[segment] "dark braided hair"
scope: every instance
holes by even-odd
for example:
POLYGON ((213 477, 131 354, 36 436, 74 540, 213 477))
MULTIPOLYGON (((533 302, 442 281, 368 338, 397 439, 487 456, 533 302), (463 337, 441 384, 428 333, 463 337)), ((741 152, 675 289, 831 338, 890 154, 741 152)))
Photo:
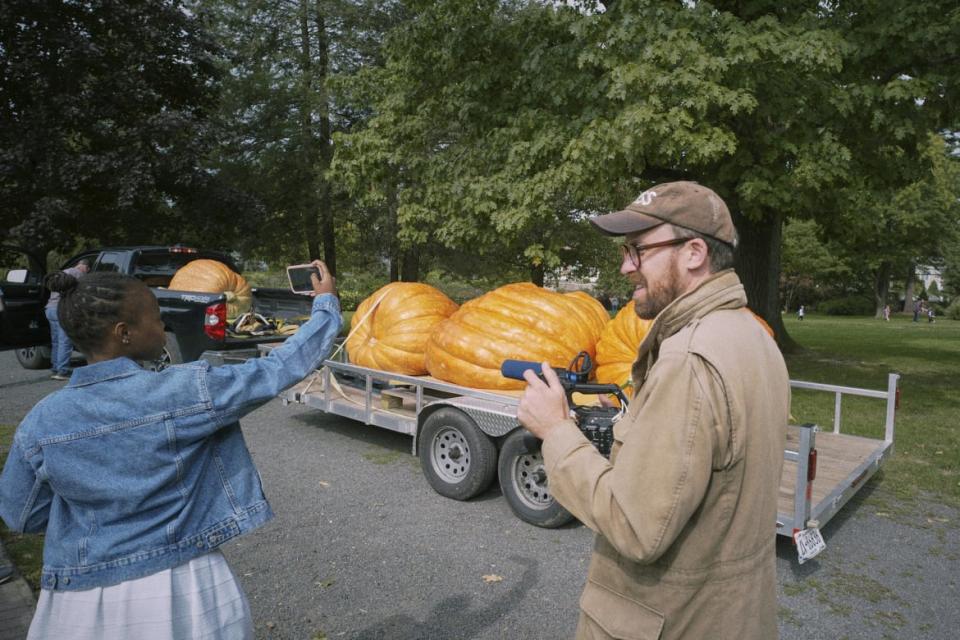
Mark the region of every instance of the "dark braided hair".
POLYGON ((70 339, 85 355, 96 350, 104 343, 107 333, 113 325, 122 320, 124 302, 135 287, 144 286, 136 278, 114 272, 103 272, 91 273, 79 279, 67 273, 57 272, 48 276, 45 282, 47 289, 61 293, 58 305, 58 320, 70 339))

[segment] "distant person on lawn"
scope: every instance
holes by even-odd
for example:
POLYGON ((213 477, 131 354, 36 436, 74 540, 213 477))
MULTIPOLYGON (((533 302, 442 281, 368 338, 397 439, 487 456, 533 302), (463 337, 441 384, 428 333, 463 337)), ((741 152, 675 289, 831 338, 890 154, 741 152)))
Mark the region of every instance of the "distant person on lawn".
POLYGON ((18 426, 0 481, 0 516, 14 532, 45 532, 40 594, 28 639, 69 638, 73 640, 166 639, 253 639, 253 628, 248 601, 218 547, 273 518, 238 420, 310 373, 327 357, 342 325, 334 279, 322 262, 315 262, 323 278, 313 278, 312 318, 267 357, 250 359, 242 365, 214 367, 202 362, 174 366, 158 372, 143 369, 137 362, 157 359, 164 348, 165 336, 157 299, 140 279, 112 272, 94 273, 78 279, 67 273, 54 274, 48 286, 59 294, 59 322, 85 356, 89 364, 74 371, 67 386, 40 401, 18 426))

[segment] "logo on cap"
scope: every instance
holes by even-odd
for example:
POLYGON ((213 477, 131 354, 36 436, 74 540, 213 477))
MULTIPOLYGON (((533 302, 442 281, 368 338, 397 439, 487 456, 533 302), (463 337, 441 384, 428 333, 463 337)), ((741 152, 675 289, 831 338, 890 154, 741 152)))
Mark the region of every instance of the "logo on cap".
POLYGON ((640 194, 634 202, 634 204, 645 206, 649 206, 657 195, 656 191, 649 190, 640 194))

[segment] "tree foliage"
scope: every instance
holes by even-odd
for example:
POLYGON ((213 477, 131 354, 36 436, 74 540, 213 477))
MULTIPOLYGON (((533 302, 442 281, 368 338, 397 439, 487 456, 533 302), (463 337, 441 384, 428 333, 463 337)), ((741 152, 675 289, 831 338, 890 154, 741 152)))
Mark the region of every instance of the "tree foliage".
POLYGON ((429 241, 491 255, 521 256, 530 267, 557 265, 581 214, 619 207, 648 185, 671 179, 695 179, 716 188, 732 207, 743 239, 738 267, 747 284, 752 305, 779 329, 780 226, 790 217, 818 219, 829 228, 859 193, 905 188, 928 168, 921 153, 929 134, 949 120, 957 89, 956 56, 960 19, 952 3, 897 3, 882 10, 869 3, 693 2, 624 1, 572 6, 551 3, 445 0, 411 4, 416 17, 390 36, 386 46, 386 64, 365 79, 376 87, 369 126, 342 139, 333 167, 357 195, 386 199, 384 184, 397 186, 399 234, 412 246, 429 241))
POLYGON ((960 46, 960 9, 954 1, 828 2, 612 0, 557 3, 532 0, 186 0, 151 3, 102 0, 65 3, 10 0, 0 5, 0 180, 2 227, 49 249, 86 236, 105 241, 161 241, 185 235, 277 260, 310 254, 335 262, 342 246, 351 265, 376 269, 388 261, 392 278, 415 279, 430 269, 487 278, 526 277, 541 283, 548 272, 563 268, 596 275, 613 290, 615 243, 591 230, 588 216, 620 207, 653 183, 678 179, 696 179, 718 191, 729 204, 742 237, 737 265, 752 305, 790 345, 779 318, 781 279, 792 296, 807 271, 866 275, 881 300, 892 275, 906 273, 911 263, 949 255, 956 218, 956 160, 943 145, 957 129, 960 46), (837 263, 781 234, 818 237, 837 263))
POLYGON ((155 242, 215 236, 218 232, 217 213, 230 198, 198 164, 212 142, 207 120, 217 101, 216 45, 203 29, 201 17, 182 2, 95 0, 76 2, 6 0, 0 4, 0 200, 0 229, 9 230, 8 238, 43 251, 71 246, 82 238, 103 242, 155 242))
POLYGON ((270 234, 253 234, 242 242, 242 249, 276 260, 321 256, 336 270, 338 240, 357 250, 372 234, 366 233, 381 224, 376 211, 355 205, 325 176, 333 151, 331 134, 338 131, 348 131, 366 117, 365 103, 336 95, 338 78, 356 73, 358 69, 377 66, 381 34, 403 13, 398 3, 367 0, 285 0, 279 3, 256 0, 204 0, 204 4, 215 17, 215 33, 227 52, 223 65, 225 76, 220 115, 225 135, 212 163, 231 183, 251 194, 260 204, 258 226, 271 229, 270 234))
POLYGON ((850 283, 855 280, 855 273, 848 263, 831 250, 830 243, 821 240, 822 231, 814 220, 794 220, 787 223, 783 236, 783 252, 781 276, 781 298, 785 309, 792 310, 802 305, 811 305, 828 296, 850 293, 850 283))

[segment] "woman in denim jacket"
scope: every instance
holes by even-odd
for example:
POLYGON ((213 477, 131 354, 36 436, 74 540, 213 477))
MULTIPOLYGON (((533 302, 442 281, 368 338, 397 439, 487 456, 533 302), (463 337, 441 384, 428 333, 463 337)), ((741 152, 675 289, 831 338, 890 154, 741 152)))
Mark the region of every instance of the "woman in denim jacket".
POLYGON ((200 361, 153 372, 142 369, 136 362, 157 359, 166 344, 157 300, 143 282, 116 273, 94 273, 79 281, 65 274, 50 284, 61 291, 59 314, 64 329, 87 358, 88 365, 74 371, 68 386, 39 402, 19 425, 0 480, 0 516, 14 532, 46 532, 41 592, 29 637, 112 638, 253 638, 252 620, 246 598, 217 547, 273 518, 237 420, 305 377, 328 355, 342 324, 334 280, 323 262, 315 262, 322 276, 315 280, 311 319, 267 357, 250 360, 241 365, 214 367, 200 361))

